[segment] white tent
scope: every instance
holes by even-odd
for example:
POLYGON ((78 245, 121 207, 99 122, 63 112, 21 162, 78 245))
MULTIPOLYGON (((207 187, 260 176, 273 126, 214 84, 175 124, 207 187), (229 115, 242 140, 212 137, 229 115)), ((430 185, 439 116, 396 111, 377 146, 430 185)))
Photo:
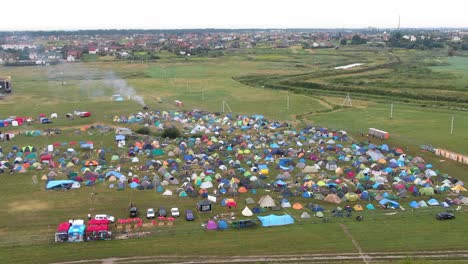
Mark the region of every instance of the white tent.
POLYGON ((303 173, 314 173, 319 172, 317 171, 321 168, 317 165, 312 165, 314 166, 307 166, 303 169, 303 173))
POLYGON ((243 209, 242 214, 244 216, 252 216, 253 214, 253 213, 247 206, 243 209))
POLYGON ((207 181, 203 182, 200 186, 200 188, 204 189, 213 188, 213 183, 210 181, 207 181))
POLYGON ((305 212, 303 212, 300 217, 304 219, 309 218, 311 218, 311 215, 309 213, 305 212))
POLYGON ((164 191, 165 192, 161 195, 166 196, 170 196, 174 193, 170 190, 168 190, 164 191))
POLYGON ((72 185, 71 188, 72 189, 77 189, 81 187, 81 184, 80 183, 75 181, 72 185))
POLYGON ((281 207, 284 208, 290 208, 291 206, 290 202, 286 200, 282 202, 281 203, 281 207))
POLYGON ((262 197, 261 197, 258 203, 259 203, 260 206, 266 208, 270 207, 274 207, 276 206, 275 202, 271 196, 267 195, 262 197))

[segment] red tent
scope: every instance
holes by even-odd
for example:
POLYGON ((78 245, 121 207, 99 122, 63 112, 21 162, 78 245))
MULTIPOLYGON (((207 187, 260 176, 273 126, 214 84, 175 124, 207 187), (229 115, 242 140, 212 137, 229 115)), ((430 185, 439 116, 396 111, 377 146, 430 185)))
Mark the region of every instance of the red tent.
POLYGON ((68 231, 70 227, 70 223, 66 222, 62 222, 64 223, 60 223, 57 229, 57 232, 68 232, 68 231))
POLYGON ((93 219, 88 221, 88 225, 108 225, 110 221, 107 219, 93 219))

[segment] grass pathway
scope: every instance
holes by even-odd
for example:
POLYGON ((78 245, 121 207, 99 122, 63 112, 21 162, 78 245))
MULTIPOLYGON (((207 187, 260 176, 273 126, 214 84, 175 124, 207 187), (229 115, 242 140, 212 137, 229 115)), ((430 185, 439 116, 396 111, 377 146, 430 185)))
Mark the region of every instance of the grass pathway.
POLYGON ((354 246, 358 251, 359 255, 361 256, 364 263, 368 264, 369 262, 367 258, 369 258, 363 253, 362 249, 352 235, 349 231, 349 229, 343 224, 341 223, 339 224, 343 231, 346 235, 350 239, 354 246))

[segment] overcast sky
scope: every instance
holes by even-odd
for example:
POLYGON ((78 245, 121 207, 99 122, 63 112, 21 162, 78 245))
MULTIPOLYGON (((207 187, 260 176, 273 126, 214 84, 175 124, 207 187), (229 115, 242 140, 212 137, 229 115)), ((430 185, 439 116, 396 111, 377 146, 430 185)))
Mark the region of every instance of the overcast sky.
POLYGON ((391 28, 397 27, 399 14, 401 17, 401 27, 468 27, 468 0, 462 0, 361 0, 198 0, 126 0, 81 0, 77 1, 37 0, 7 0, 0 2, 0 30, 110 29, 169 29, 192 28, 359 28, 368 27, 391 28))

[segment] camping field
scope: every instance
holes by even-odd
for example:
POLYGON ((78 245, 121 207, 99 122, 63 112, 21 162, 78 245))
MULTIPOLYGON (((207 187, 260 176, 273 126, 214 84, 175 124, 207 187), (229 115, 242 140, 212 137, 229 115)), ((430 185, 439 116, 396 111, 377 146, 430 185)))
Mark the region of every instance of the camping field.
MULTIPOLYGON (((468 58, 466 54, 448 59, 443 51, 379 50, 375 48, 344 47, 338 50, 323 49, 305 50, 299 47, 276 49, 258 47, 250 50, 226 50, 221 57, 180 57, 167 53, 162 54, 157 62, 124 62, 108 58, 87 57, 86 62, 39 67, 0 67, 1 75, 12 75, 14 93, 0 100, 0 117, 49 115, 56 112, 61 117, 50 124, 34 123, 30 126, 0 128, 4 131, 22 132, 35 129, 60 128, 63 133, 52 136, 17 136, 12 141, 0 143, 4 151, 16 146, 32 145, 42 148, 54 142, 91 140, 100 148, 115 150, 114 132, 102 132, 97 129, 79 129, 88 126, 102 125, 116 127, 124 125, 113 122, 112 117, 140 112, 144 104, 151 109, 180 111, 198 109, 214 112, 229 112, 247 115, 262 114, 270 119, 288 122, 298 126, 311 124, 346 130, 358 141, 371 141, 380 145, 382 140, 365 137, 370 126, 390 132, 388 144, 404 149, 410 156, 420 156, 445 173, 468 182, 467 166, 443 159, 420 149, 420 145, 432 145, 468 155, 468 58), (76 110, 93 112, 91 117, 68 120, 62 117, 76 110), (364 65, 337 73, 332 67, 364 62, 364 65), (348 92, 352 100, 352 107, 341 106, 348 92), (120 94, 125 98, 122 102, 111 101, 111 95, 120 94), (454 116, 454 130, 450 135, 451 117, 454 116), (175 106, 174 100, 183 101, 184 107, 175 106), (393 118, 390 118, 390 104, 393 103, 393 118)), ((442 209, 433 208, 399 211, 395 215, 383 210, 362 211, 363 222, 355 221, 354 216, 339 218, 335 217, 300 219, 301 211, 290 208, 281 210, 295 217, 296 224, 283 227, 217 231, 207 231, 200 227, 214 215, 226 213, 226 209, 215 206, 212 214, 197 214, 194 222, 177 219, 172 226, 145 226, 140 230, 151 233, 144 238, 86 243, 54 244, 53 235, 58 223, 74 218, 85 218, 88 213, 106 213, 119 218, 128 217, 129 202, 137 203, 142 217, 148 207, 194 209, 197 198, 164 197, 154 191, 122 190, 109 189, 105 183, 69 191, 45 191, 44 181, 34 184, 32 178, 41 178, 44 172, 34 172, 0 175, 0 263, 46 263, 137 256, 216 256, 222 257, 239 256, 363 253, 389 254, 393 252, 425 252, 466 250, 468 215, 468 208, 461 207, 453 221, 436 221, 434 215, 442 209)), ((236 199, 240 206, 232 210, 239 217, 246 198, 251 196, 256 202, 263 194, 270 194, 276 200, 280 199, 278 194, 261 190, 256 194, 240 194, 236 199)), ((291 197, 290 202, 308 203, 302 197, 291 197)), ((317 202, 329 211, 333 208, 329 203, 317 202)), ((89 151, 90 158, 97 158, 96 151, 89 151)), ((132 130, 139 129, 140 125, 131 125, 132 130)), ((413 263, 409 256, 403 263, 413 263)), ((356 263, 364 262, 359 254, 356 263)), ((407 206, 410 199, 400 202, 407 206)))

